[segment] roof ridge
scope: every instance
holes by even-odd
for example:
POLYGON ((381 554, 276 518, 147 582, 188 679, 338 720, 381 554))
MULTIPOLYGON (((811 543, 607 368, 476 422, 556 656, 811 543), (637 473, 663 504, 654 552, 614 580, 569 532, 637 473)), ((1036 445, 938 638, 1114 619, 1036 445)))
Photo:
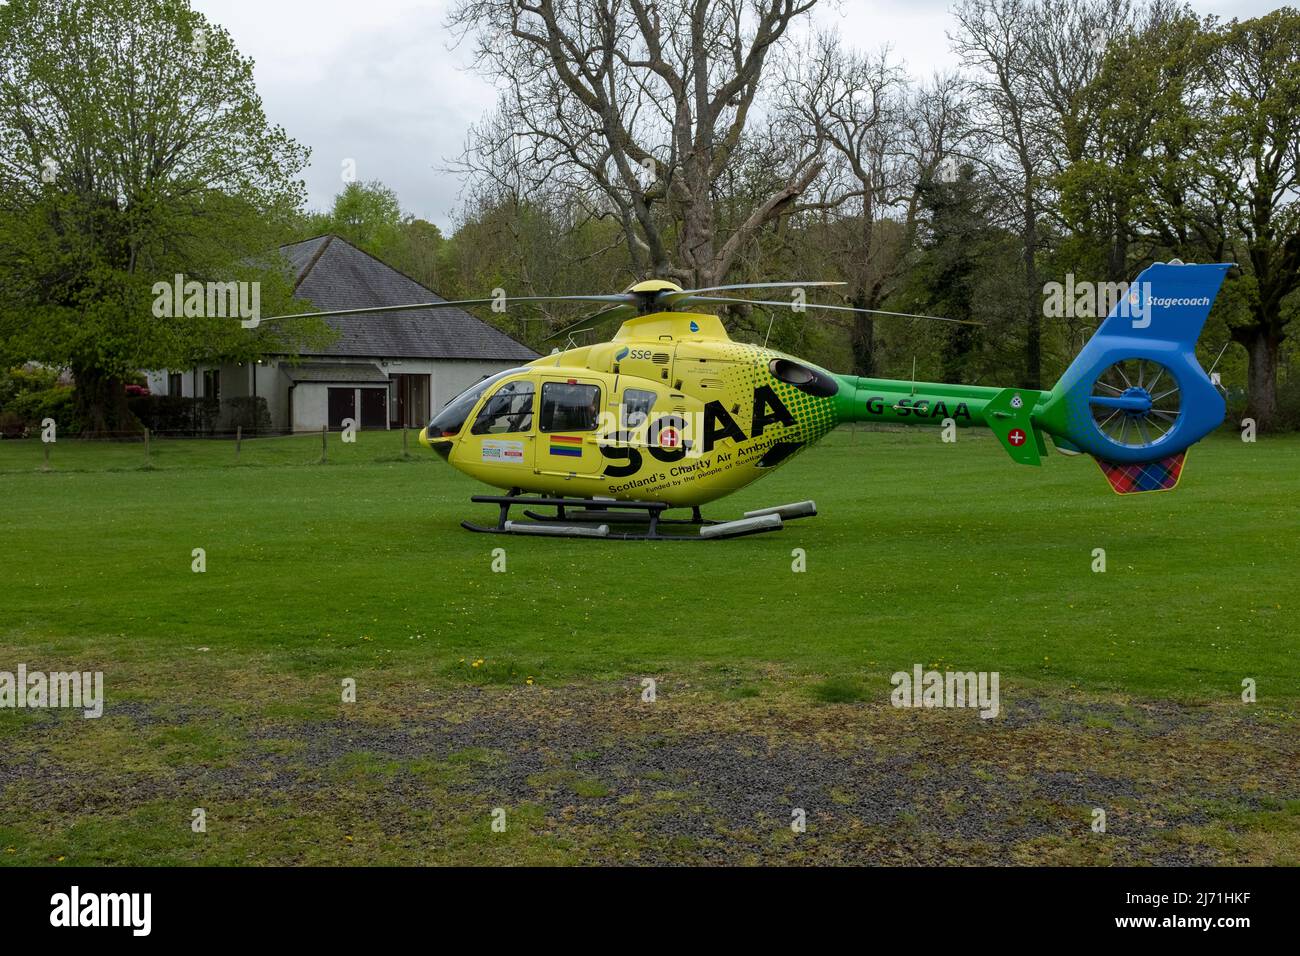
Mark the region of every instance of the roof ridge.
MULTIPOLYGON (((323 236, 313 238, 324 238, 324 241, 295 279, 290 295, 296 295, 298 289, 307 276, 315 266, 325 251, 331 244, 335 236, 332 234, 323 234, 323 236)), ((304 243, 313 240, 303 240, 304 243)))
POLYGON ((302 262, 304 250, 311 255, 293 282, 293 297, 310 300, 316 309, 329 312, 327 305, 343 308, 334 301, 341 296, 346 307, 365 306, 380 310, 365 317, 373 321, 349 321, 342 317, 325 319, 341 336, 328 350, 303 354, 336 357, 363 355, 508 360, 531 360, 539 354, 508 332, 461 307, 437 308, 448 300, 418 280, 343 237, 330 233, 313 249, 294 248, 289 257, 302 262), (395 309, 426 304, 433 307, 427 312, 403 312, 384 320, 379 318, 386 306, 395 309), (320 266, 327 252, 332 252, 336 240, 341 248, 325 266, 320 266))
MULTIPOLYGON (((359 246, 342 237, 331 235, 332 239, 337 238, 340 242, 361 253, 380 265, 410 281, 423 290, 443 302, 451 301, 412 276, 359 246)), ((461 309, 466 314, 477 319, 473 314, 461 309)))

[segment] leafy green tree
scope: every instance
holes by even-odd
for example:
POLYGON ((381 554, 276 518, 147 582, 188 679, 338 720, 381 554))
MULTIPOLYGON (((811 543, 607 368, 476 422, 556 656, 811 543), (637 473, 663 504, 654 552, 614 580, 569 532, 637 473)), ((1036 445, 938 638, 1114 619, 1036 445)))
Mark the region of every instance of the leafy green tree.
MULTIPOLYGON (((966 164, 951 182, 932 180, 922 191, 923 207, 928 214, 928 231, 922 244, 923 254, 915 275, 926 292, 924 306, 951 319, 970 321, 976 319, 976 302, 983 257, 990 246, 987 195, 982 196, 971 165, 966 164)), ((942 355, 944 381, 969 382, 971 356, 977 344, 978 327, 955 325, 946 329, 942 355)))
POLYGON ((1007 307, 1023 292, 1015 266, 1019 238, 997 223, 1002 197, 996 185, 978 174, 973 163, 960 164, 949 177, 932 177, 920 186, 919 254, 895 303, 899 309, 983 323, 983 327, 957 324, 909 330, 914 338, 920 332, 933 345, 935 373, 945 381, 976 383, 984 379, 1006 380, 1020 373, 1024 331, 1014 308, 1007 307))
POLYGON ((335 234, 441 294, 449 277, 444 266, 446 241, 437 225, 403 212, 396 191, 378 181, 350 183, 337 195, 329 211, 309 214, 300 232, 304 235, 335 234))
POLYGON ((187 368, 197 360, 252 359, 280 336, 310 334, 312 324, 295 321, 292 334, 212 315, 156 315, 154 285, 180 275, 201 282, 260 282, 262 312, 286 310, 291 292, 283 264, 266 252, 286 240, 304 193, 299 177, 308 152, 267 121, 254 85, 252 62, 239 55, 228 33, 191 9, 187 0, 15 0, 0 11, 0 358, 70 367, 76 380, 77 418, 89 434, 139 429, 125 402, 123 381, 139 368, 187 368))
POLYGON ((398 198, 394 190, 375 180, 369 183, 351 182, 335 197, 333 206, 327 218, 331 231, 357 246, 375 254, 380 250, 392 244, 402 222, 402 212, 398 198))
POLYGON ((1188 11, 1157 6, 1139 25, 1110 38, 1096 78, 1079 93, 1080 111, 1090 119, 1090 144, 1057 177, 1059 217, 1069 233, 1059 257, 1063 265, 1083 277, 1117 283, 1133 278, 1132 247, 1142 237, 1142 224, 1165 191, 1171 149, 1177 159, 1189 155, 1187 103, 1199 80, 1202 28, 1197 18, 1188 11))
POLYGON ((1082 95, 1096 106, 1097 146, 1059 175, 1061 217, 1072 233, 1060 252, 1064 265, 1114 280, 1130 277, 1129 261, 1179 257, 1188 261, 1235 261, 1241 270, 1230 275, 1216 303, 1211 323, 1244 348, 1247 359, 1247 412, 1263 431, 1280 426, 1277 397, 1278 367, 1300 284, 1300 13, 1287 7, 1256 19, 1218 24, 1212 20, 1202 22, 1186 10, 1157 7, 1137 29, 1110 42, 1101 71, 1082 95))
POLYGON ((1300 12, 1289 6, 1252 20, 1231 22, 1215 33, 1207 55, 1209 114, 1201 164, 1213 183, 1217 210, 1225 217, 1231 239, 1226 248, 1241 268, 1247 304, 1242 321, 1230 322, 1231 337, 1246 349, 1249 361, 1247 412, 1263 431, 1278 426, 1277 382, 1279 357, 1290 323, 1298 311, 1295 292, 1300 288, 1300 12))

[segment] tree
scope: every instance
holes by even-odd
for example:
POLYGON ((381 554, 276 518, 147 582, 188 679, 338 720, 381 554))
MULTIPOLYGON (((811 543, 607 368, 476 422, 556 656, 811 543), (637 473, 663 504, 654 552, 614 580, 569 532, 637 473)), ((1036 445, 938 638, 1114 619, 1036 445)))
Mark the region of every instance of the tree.
POLYGON ((330 211, 308 214, 300 232, 305 235, 335 234, 432 289, 442 292, 440 277, 445 241, 440 229, 434 224, 402 212, 400 201, 394 190, 379 181, 365 183, 351 182, 336 196, 330 211))
MULTIPOLYGON (((825 143, 826 169, 814 187, 823 199, 813 216, 830 253, 829 267, 847 283, 846 304, 858 309, 879 309, 899 285, 914 252, 923 184, 941 174, 968 133, 965 121, 964 84, 957 76, 935 76, 930 84, 913 86, 886 49, 873 56, 846 51, 835 36, 823 35, 803 54, 793 58, 783 84, 782 105, 792 124, 802 129, 807 149, 825 143)), ((875 317, 858 312, 848 320, 854 374, 869 376, 875 373, 875 317)))
MULTIPOLYGON (((1255 20, 1202 23, 1185 10, 1152 17, 1144 27, 1108 50, 1107 61, 1088 94, 1105 105, 1098 114, 1105 125, 1098 154, 1075 165, 1062 177, 1065 214, 1073 218, 1116 223, 1133 209, 1134 239, 1146 243, 1148 256, 1178 256, 1188 261, 1235 261, 1241 272, 1228 278, 1214 310, 1232 339, 1245 348, 1248 369, 1247 412, 1263 431, 1279 426, 1276 374, 1300 282, 1300 13, 1287 7, 1255 20)), ((1081 229, 1085 247, 1095 234, 1081 229)), ((1114 242, 1128 241, 1116 230, 1114 242)))
POLYGON ((1216 197, 1231 230, 1228 248, 1244 272, 1248 307, 1246 320, 1229 325, 1232 338, 1248 351, 1248 413, 1263 431, 1278 425, 1277 382, 1279 352, 1296 309, 1293 295, 1300 282, 1300 11, 1284 8, 1253 20, 1233 21, 1215 32, 1208 47, 1206 77, 1209 100, 1208 127, 1199 164, 1213 179, 1216 197))
POLYGON ((1034 120, 1041 104, 1030 39, 1036 17, 1030 0, 964 0, 956 11, 959 28, 953 42, 967 65, 975 71, 978 100, 983 107, 977 121, 987 144, 985 167, 1004 193, 1008 209, 1014 209, 1020 236, 1023 286, 1020 297, 1024 326, 1025 358, 1020 383, 1029 388, 1041 388, 1042 374, 1041 288, 1038 259, 1042 238, 1044 208, 1042 179, 1046 173, 1046 144, 1034 120))
POLYGON ((357 246, 372 252, 393 245, 403 220, 400 204, 396 193, 379 181, 367 183, 351 182, 336 196, 328 218, 329 230, 357 246))
MULTIPOLYGON (((988 301, 989 279, 996 277, 996 260, 1006 257, 1006 234, 992 226, 992 209, 998 200, 996 192, 976 177, 974 165, 966 162, 952 177, 928 179, 920 189, 924 212, 919 261, 909 276, 911 286, 909 306, 923 311, 965 321, 990 321, 996 337, 1012 338, 980 304, 988 301)), ((974 382, 979 376, 977 353, 985 337, 983 329, 969 325, 953 325, 943 330, 944 338, 940 347, 940 373, 944 381, 974 382)))
POLYGON ((473 131, 464 162, 468 170, 530 199, 545 190, 578 197, 593 214, 614 220, 621 228, 633 271, 700 285, 719 284, 765 224, 799 209, 799 199, 823 167, 817 150, 793 150, 778 130, 750 123, 767 87, 766 64, 792 24, 816 3, 808 0, 459 0, 451 19, 452 26, 478 36, 478 65, 505 86, 498 113, 473 131), (717 188, 742 163, 761 153, 777 184, 742 208, 720 201, 717 188))
POLYGON ((125 404, 123 379, 139 368, 186 368, 203 359, 247 359, 292 335, 309 334, 318 327, 298 321, 292 333, 242 328, 239 321, 211 314, 154 316, 155 284, 182 275, 188 280, 258 282, 264 310, 287 310, 290 292, 283 265, 267 253, 287 238, 304 190, 298 177, 308 152, 266 121, 253 81, 252 63, 239 55, 226 31, 209 23, 184 0, 17 0, 0 9, 0 338, 8 357, 70 367, 75 375, 78 419, 89 434, 139 429, 125 404))
POLYGON ((1022 290, 1019 297, 1024 321, 1025 358, 1021 380, 1026 387, 1041 388, 1043 364, 1042 293, 1042 256, 1053 244, 1052 226, 1060 222, 1053 188, 1064 167, 1094 152, 1096 130, 1095 103, 1083 95, 1100 65, 1107 38, 1126 30, 1134 15, 1129 0, 963 0, 956 10, 958 29, 953 39, 956 48, 973 72, 982 108, 977 119, 986 148, 982 155, 984 170, 1003 191, 1021 237, 1022 290))

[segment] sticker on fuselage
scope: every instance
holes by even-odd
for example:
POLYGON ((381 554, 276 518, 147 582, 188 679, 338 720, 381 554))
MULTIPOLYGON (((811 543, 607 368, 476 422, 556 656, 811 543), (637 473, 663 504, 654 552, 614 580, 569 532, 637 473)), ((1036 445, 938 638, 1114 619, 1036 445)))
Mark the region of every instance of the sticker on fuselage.
POLYGON ((522 441, 500 440, 490 440, 483 440, 481 448, 481 460, 485 462, 518 463, 524 463, 524 446, 522 441))
POLYGON ((580 436, 558 435, 551 435, 549 443, 549 453, 556 456, 567 457, 582 457, 583 440, 580 436))

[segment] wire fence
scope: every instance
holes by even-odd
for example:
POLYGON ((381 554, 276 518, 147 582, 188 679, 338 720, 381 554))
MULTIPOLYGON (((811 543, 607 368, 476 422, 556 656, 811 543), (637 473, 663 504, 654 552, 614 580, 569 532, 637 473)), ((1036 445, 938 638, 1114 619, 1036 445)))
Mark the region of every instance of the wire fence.
POLYGON ((260 429, 249 435, 240 427, 195 435, 189 432, 120 431, 84 436, 59 434, 56 427, 36 430, 23 437, 0 440, 0 472, 26 471, 89 470, 252 464, 328 464, 338 462, 394 461, 424 460, 415 438, 419 430, 408 427, 381 429, 344 429, 323 427, 318 431, 260 429))

